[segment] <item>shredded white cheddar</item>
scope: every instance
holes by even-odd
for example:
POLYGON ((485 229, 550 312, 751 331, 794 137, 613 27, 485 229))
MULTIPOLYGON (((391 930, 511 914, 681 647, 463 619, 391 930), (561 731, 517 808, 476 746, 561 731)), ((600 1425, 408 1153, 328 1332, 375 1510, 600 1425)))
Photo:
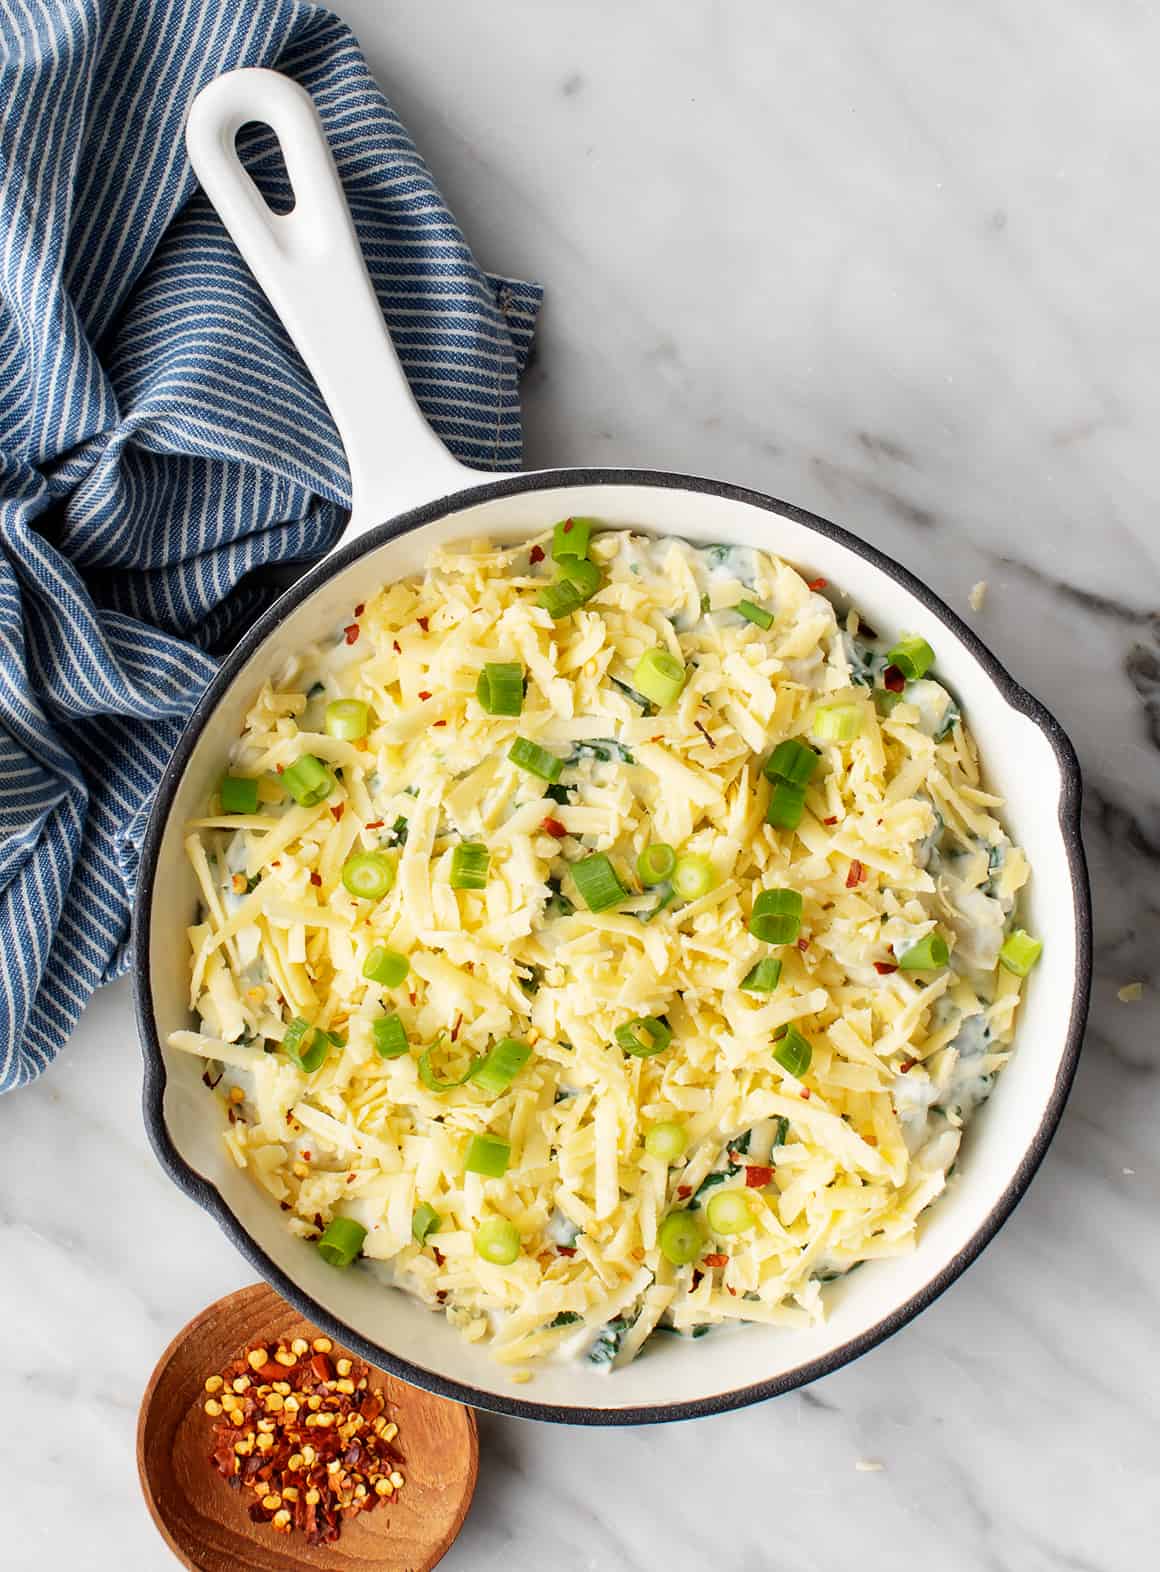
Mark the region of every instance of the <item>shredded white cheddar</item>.
POLYGON ((435 554, 425 574, 369 595, 332 643, 305 650, 257 694, 227 768, 231 784, 187 826, 187 849, 203 898, 189 934, 191 1001, 200 1029, 173 1033, 170 1044, 221 1066, 231 1156, 285 1209, 288 1226, 340 1267, 354 1257, 440 1311, 469 1342, 488 1341, 516 1380, 539 1359, 577 1356, 618 1369, 662 1331, 695 1336, 734 1321, 807 1326, 824 1314, 822 1284, 862 1262, 915 1248, 919 1215, 945 1188, 965 1124, 1008 1056, 1021 981, 1035 958, 1013 920, 1028 861, 1005 835, 953 697, 929 672, 930 648, 910 637, 890 651, 783 562, 756 551, 595 532, 580 570, 552 561, 551 537, 502 551, 477 542, 435 554), (492 666, 506 667, 504 713, 489 712, 492 666))

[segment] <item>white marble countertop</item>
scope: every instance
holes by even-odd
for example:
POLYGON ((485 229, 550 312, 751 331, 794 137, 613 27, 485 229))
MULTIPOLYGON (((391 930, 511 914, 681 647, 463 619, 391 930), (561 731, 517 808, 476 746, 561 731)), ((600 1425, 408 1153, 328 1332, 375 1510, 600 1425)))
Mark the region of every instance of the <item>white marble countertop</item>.
MULTIPOLYGON (((904 560, 962 612, 972 583, 989 581, 978 631, 1070 730, 1088 774, 1086 826, 1098 920, 1095 1006, 1077 1086, 1051 1154, 1016 1216, 965 1278, 904 1334, 808 1390, 722 1419, 623 1432, 554 1428, 483 1416, 480 1492, 447 1569, 694 1569, 884 1572, 923 1565, 945 1572, 1120 1572, 1153 1563, 1160 1508, 1156 1463, 1160 1088, 1155 967, 1160 856, 1160 532, 1156 529, 1160 204, 1154 199, 1156 8, 1131 0, 1024 5, 713 0, 386 4, 340 0, 486 265, 546 281, 539 359, 526 384, 529 463, 632 463, 726 476, 830 515, 904 560), (1120 984, 1145 981, 1141 1003, 1118 1002, 1120 984)), ((138 1110, 140 1069, 127 987, 98 997, 61 1060, 40 1083, 0 1103, 0 1468, 5 1572, 165 1572, 174 1564, 149 1522, 135 1481, 134 1424, 141 1388, 159 1350, 201 1305, 253 1276, 212 1224, 170 1185, 147 1150, 138 1110)))

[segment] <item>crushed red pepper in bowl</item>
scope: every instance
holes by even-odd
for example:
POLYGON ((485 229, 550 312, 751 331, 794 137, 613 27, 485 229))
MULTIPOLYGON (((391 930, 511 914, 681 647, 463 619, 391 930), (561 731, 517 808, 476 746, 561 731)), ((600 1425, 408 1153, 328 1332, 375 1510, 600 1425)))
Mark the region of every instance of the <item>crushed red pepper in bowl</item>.
POLYGON ((250 1519, 283 1533, 303 1532, 311 1545, 338 1540, 343 1522, 390 1499, 404 1486, 403 1457, 395 1445, 399 1427, 388 1418, 383 1391, 370 1387, 368 1366, 356 1359, 335 1352, 329 1338, 319 1337, 310 1342, 300 1337, 273 1349, 253 1347, 204 1382, 204 1411, 213 1422, 210 1462, 231 1488, 252 1491, 256 1499, 248 1506, 250 1519))

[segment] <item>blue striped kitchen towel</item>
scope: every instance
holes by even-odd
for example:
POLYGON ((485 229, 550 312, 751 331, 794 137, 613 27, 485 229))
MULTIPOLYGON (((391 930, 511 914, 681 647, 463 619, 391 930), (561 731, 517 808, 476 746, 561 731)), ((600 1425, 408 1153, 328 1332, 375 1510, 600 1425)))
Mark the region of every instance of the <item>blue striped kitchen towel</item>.
MULTIPOLYGON (((516 468, 522 443, 516 382, 530 348, 540 296, 537 286, 482 274, 402 125, 374 83, 350 31, 326 10, 291 0, 0 0, 0 1091, 31 1081, 53 1059, 94 988, 123 971, 135 852, 152 793, 184 720, 216 667, 212 654, 267 595, 252 570, 318 556, 340 533, 349 488, 342 448, 320 398, 194 180, 183 149, 182 119, 204 82, 235 66, 274 65, 308 87, 324 120, 374 279, 420 404, 451 450, 474 467, 516 468)), ((277 206, 280 161, 259 135, 247 154, 254 175, 277 206)))

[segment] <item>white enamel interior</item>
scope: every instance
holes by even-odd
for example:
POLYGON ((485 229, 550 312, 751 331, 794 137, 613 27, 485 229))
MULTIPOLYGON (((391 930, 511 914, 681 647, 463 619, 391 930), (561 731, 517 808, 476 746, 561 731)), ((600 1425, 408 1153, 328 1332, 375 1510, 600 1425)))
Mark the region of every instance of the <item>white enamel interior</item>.
POLYGON ((937 1277, 988 1221, 1037 1135, 1064 1055, 1078 959, 1078 940, 1068 862, 1059 822, 1061 772, 1050 742, 1034 722, 1011 707, 965 645, 901 585, 846 547, 795 521, 738 500, 668 487, 614 483, 533 491, 460 509, 370 551, 331 578, 284 620, 237 677, 202 733, 181 779, 161 845, 152 905, 149 955, 158 1035, 189 1026, 186 926, 194 920, 198 897, 182 851, 182 823, 201 810, 258 687, 289 653, 346 623, 352 607, 386 581, 421 571, 436 543, 482 536, 501 541, 522 538, 571 513, 699 543, 727 542, 773 551, 851 598, 880 633, 919 632, 937 648, 939 674, 958 695, 983 755, 989 783, 1006 798, 1009 833, 1027 849, 1033 869, 1025 924, 1046 941, 1043 959, 1027 988, 1013 1060, 971 1126, 950 1190, 925 1217, 918 1249, 905 1259, 872 1264, 826 1290, 830 1319, 807 1333, 752 1326, 718 1331, 703 1340, 655 1339, 638 1362, 609 1376, 582 1365, 544 1367, 531 1385, 515 1386, 481 1346, 466 1345, 437 1315, 357 1269, 340 1274, 324 1266, 313 1247, 287 1234, 278 1207, 234 1166, 221 1141, 221 1107, 201 1083, 202 1063, 166 1049, 165 1121, 174 1145, 190 1166, 214 1185, 237 1220, 288 1278, 367 1341, 435 1375, 505 1398, 576 1408, 615 1410, 696 1402, 788 1374, 871 1331, 937 1277))

